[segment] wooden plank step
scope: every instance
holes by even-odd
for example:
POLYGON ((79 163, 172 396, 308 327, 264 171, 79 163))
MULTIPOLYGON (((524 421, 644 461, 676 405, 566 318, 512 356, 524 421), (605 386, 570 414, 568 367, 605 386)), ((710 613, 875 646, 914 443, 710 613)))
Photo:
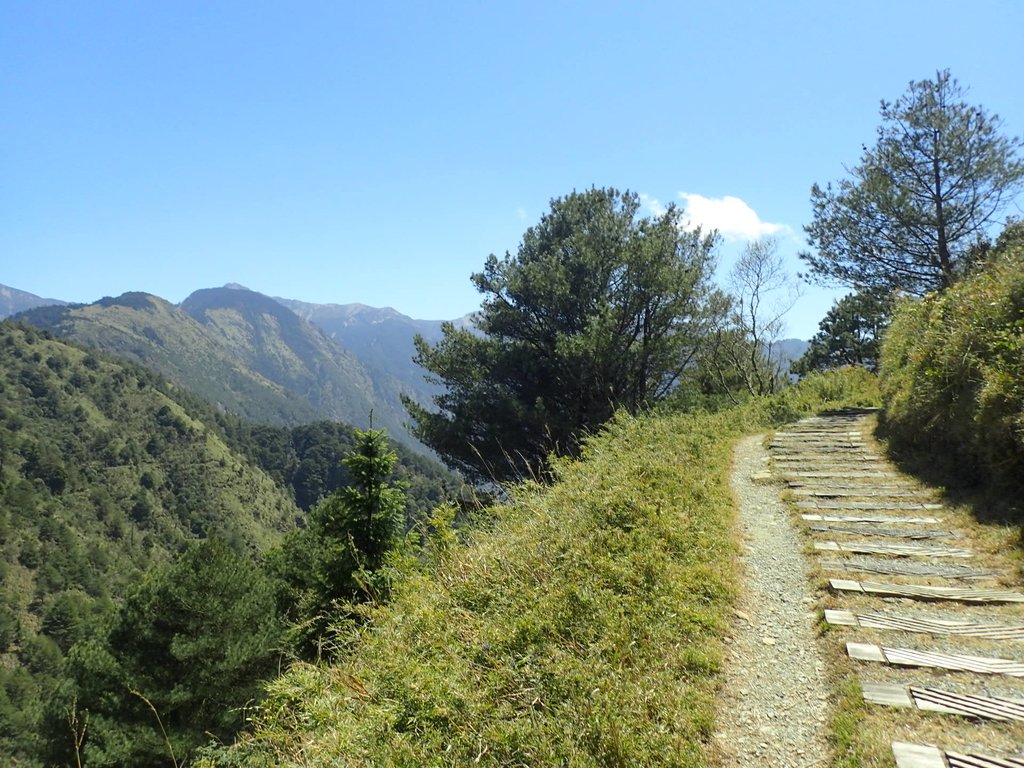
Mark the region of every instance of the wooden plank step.
POLYGON ((942 750, 930 745, 920 745, 902 742, 892 742, 893 754, 898 768, 1024 768, 1024 759, 1015 757, 1002 758, 982 756, 975 754, 966 754, 942 750))
POLYGON ((915 502, 855 501, 816 500, 801 500, 794 503, 799 509, 813 509, 852 510, 856 509, 867 510, 904 510, 908 511, 931 510, 943 509, 942 503, 915 502))
POLYGON ((837 469, 829 470, 786 471, 782 473, 787 477, 800 478, 813 478, 846 480, 851 479, 899 479, 899 475, 891 471, 874 471, 850 469, 850 470, 837 469))
POLYGON ((951 531, 920 529, 902 529, 873 527, 869 524, 859 525, 842 525, 830 523, 814 523, 807 526, 810 530, 823 533, 839 533, 919 540, 948 539, 963 538, 958 534, 951 531))
POLYGON ((825 569, 911 576, 935 576, 950 579, 989 579, 1000 575, 996 570, 973 568, 959 564, 920 562, 909 561, 905 558, 896 559, 870 558, 861 558, 855 557, 841 560, 821 561, 820 565, 825 569))
POLYGON ((820 456, 836 458, 845 458, 849 456, 875 456, 865 448, 856 446, 831 446, 819 445, 796 447, 782 446, 774 444, 769 447, 773 455, 784 456, 820 456))
POLYGON ((983 756, 975 754, 965 754, 949 751, 945 751, 945 758, 950 768, 1024 768, 1024 758, 1016 757, 1006 757, 1000 758, 983 756))
POLYGON ((944 713, 979 719, 1024 722, 1024 702, 996 697, 968 695, 931 687, 905 686, 862 682, 861 687, 864 700, 869 703, 944 713))
POLYGON ((954 636, 982 638, 992 640, 1024 640, 1024 624, 1010 625, 999 625, 968 621, 943 620, 902 615, 873 613, 858 613, 842 610, 826 609, 824 613, 826 622, 833 625, 954 636))
POLYGON ((794 496, 803 496, 817 498, 873 498, 877 497, 888 498, 934 498, 930 492, 924 490, 897 488, 886 489, 876 487, 872 485, 866 485, 860 488, 847 486, 841 487, 836 486, 816 488, 798 488, 791 491, 794 496))
POLYGON ((971 551, 963 548, 945 547, 933 547, 913 544, 864 542, 848 541, 840 542, 832 541, 814 542, 814 549, 823 551, 845 552, 859 554, 889 555, 900 557, 945 557, 968 558, 973 556, 971 551))
POLYGON ((801 437, 809 435, 834 436, 857 438, 862 436, 861 430, 827 429, 819 429, 795 430, 787 430, 775 432, 775 438, 781 437, 785 438, 796 437, 801 437))
POLYGON ((854 592, 884 596, 901 597, 924 600, 944 600, 977 603, 1024 603, 1024 594, 1007 591, 942 586, 890 584, 840 579, 829 579, 830 587, 836 591, 854 592))
POLYGON ((936 524, 942 522, 941 518, 931 517, 900 516, 871 514, 851 515, 822 514, 804 513, 800 517, 807 522, 856 523, 868 523, 919 524, 936 524))
POLYGON ((934 746, 926 745, 919 745, 900 742, 892 742, 892 748, 894 757, 898 768, 949 768, 943 752, 934 746))
POLYGON ((877 480, 867 480, 863 482, 838 485, 837 481, 827 478, 799 478, 790 476, 784 481, 793 488, 799 488, 827 490, 833 488, 838 488, 850 490, 865 489, 891 489, 895 490, 906 489, 911 489, 915 487, 901 482, 897 479, 885 482, 877 480))
POLYGON ((863 452, 869 450, 866 444, 858 440, 803 439, 799 440, 776 440, 769 444, 770 449, 784 451, 814 452, 819 451, 826 453, 830 453, 838 451, 847 452, 863 452))
POLYGON ((850 659, 887 663, 891 665, 968 672, 980 674, 1003 675, 1013 677, 1024 677, 1024 663, 1014 660, 958 654, 949 654, 937 652, 885 647, 873 644, 847 642, 847 651, 850 659))
POLYGON ((848 465, 875 464, 888 467, 893 466, 884 458, 873 454, 836 456, 817 454, 806 454, 801 456, 785 455, 771 455, 771 462, 778 464, 804 464, 808 463, 815 464, 831 464, 848 465))

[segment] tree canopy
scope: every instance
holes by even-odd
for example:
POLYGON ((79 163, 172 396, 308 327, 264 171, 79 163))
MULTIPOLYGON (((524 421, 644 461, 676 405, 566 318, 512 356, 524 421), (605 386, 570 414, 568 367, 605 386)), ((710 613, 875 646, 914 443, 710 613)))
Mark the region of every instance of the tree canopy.
POLYGON ((698 339, 704 334, 715 235, 682 228, 681 212, 673 206, 652 219, 639 216, 640 198, 634 193, 594 188, 551 200, 550 211, 526 231, 516 254, 491 255, 472 281, 485 298, 472 330, 445 325, 443 337, 434 347, 418 337, 416 360, 447 390, 434 398, 435 410, 407 401, 416 435, 452 465, 478 479, 506 480, 540 471, 549 452, 574 454, 583 435, 604 423, 619 408, 636 411, 668 394, 694 357, 698 339))
POLYGON ((860 288, 897 288, 915 295, 949 286, 971 263, 978 243, 987 238, 987 230, 1024 182, 1024 164, 1016 156, 1022 140, 1000 134, 1001 119, 965 102, 966 91, 948 71, 938 72, 935 79, 911 82, 906 93, 893 103, 883 101, 875 146, 865 150, 859 164, 849 170, 850 177, 822 188, 815 184, 812 189, 813 222, 805 228, 812 251, 800 256, 810 266, 810 278, 860 288))
POLYGON ((836 301, 833 306, 819 324, 819 331, 810 341, 810 346, 802 357, 793 363, 792 370, 800 375, 847 365, 860 365, 875 371, 877 367, 882 334, 888 326, 894 304, 890 294, 876 290, 849 294, 836 301))

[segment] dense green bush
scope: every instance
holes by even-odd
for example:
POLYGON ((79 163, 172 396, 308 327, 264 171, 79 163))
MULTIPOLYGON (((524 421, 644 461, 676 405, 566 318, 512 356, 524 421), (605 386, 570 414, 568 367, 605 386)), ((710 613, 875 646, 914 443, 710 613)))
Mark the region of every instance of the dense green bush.
POLYGON ((981 269, 943 293, 931 294, 919 301, 906 300, 900 304, 882 349, 881 382, 885 407, 883 426, 897 448, 925 449, 968 481, 1022 484, 1024 476, 1024 245, 1011 243, 997 250, 981 269))

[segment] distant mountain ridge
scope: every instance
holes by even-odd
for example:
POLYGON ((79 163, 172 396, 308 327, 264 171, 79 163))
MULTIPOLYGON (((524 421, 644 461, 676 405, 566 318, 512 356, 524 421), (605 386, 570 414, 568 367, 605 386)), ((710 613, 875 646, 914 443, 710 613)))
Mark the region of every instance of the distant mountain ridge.
POLYGON ((56 299, 44 298, 28 292, 5 285, 0 284, 0 320, 21 312, 41 306, 58 305, 65 305, 69 303, 56 299))
POLYGON ((380 385, 356 356, 330 339, 317 327, 270 298, 239 286, 198 290, 177 306, 150 294, 131 292, 83 306, 39 307, 20 314, 19 318, 55 333, 150 366, 182 386, 232 412, 259 423, 293 425, 325 418, 368 427, 372 411, 374 426, 385 426, 396 439, 415 446, 415 440, 404 430, 404 412, 395 389, 380 385))
POLYGON ((440 387, 427 381, 424 370, 413 361, 415 353, 413 340, 417 333, 433 343, 441 338, 443 321, 416 320, 390 308, 376 308, 360 304, 317 304, 295 300, 275 297, 276 301, 317 326, 329 337, 358 356, 370 372, 378 389, 384 397, 395 397, 403 392, 419 402, 426 402, 440 391, 440 387))

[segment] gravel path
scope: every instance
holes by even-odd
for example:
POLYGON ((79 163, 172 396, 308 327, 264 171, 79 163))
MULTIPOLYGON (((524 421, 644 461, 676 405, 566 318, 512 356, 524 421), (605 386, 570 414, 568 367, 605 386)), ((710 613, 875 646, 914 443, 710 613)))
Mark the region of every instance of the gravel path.
POLYGON ((802 768, 828 765, 828 747, 824 737, 827 698, 823 662, 817 651, 811 598, 800 538, 775 485, 753 483, 751 476, 767 467, 762 435, 742 439, 735 449, 732 482, 739 508, 739 522, 743 540, 744 583, 727 656, 718 722, 713 744, 721 768, 763 766, 802 768))

